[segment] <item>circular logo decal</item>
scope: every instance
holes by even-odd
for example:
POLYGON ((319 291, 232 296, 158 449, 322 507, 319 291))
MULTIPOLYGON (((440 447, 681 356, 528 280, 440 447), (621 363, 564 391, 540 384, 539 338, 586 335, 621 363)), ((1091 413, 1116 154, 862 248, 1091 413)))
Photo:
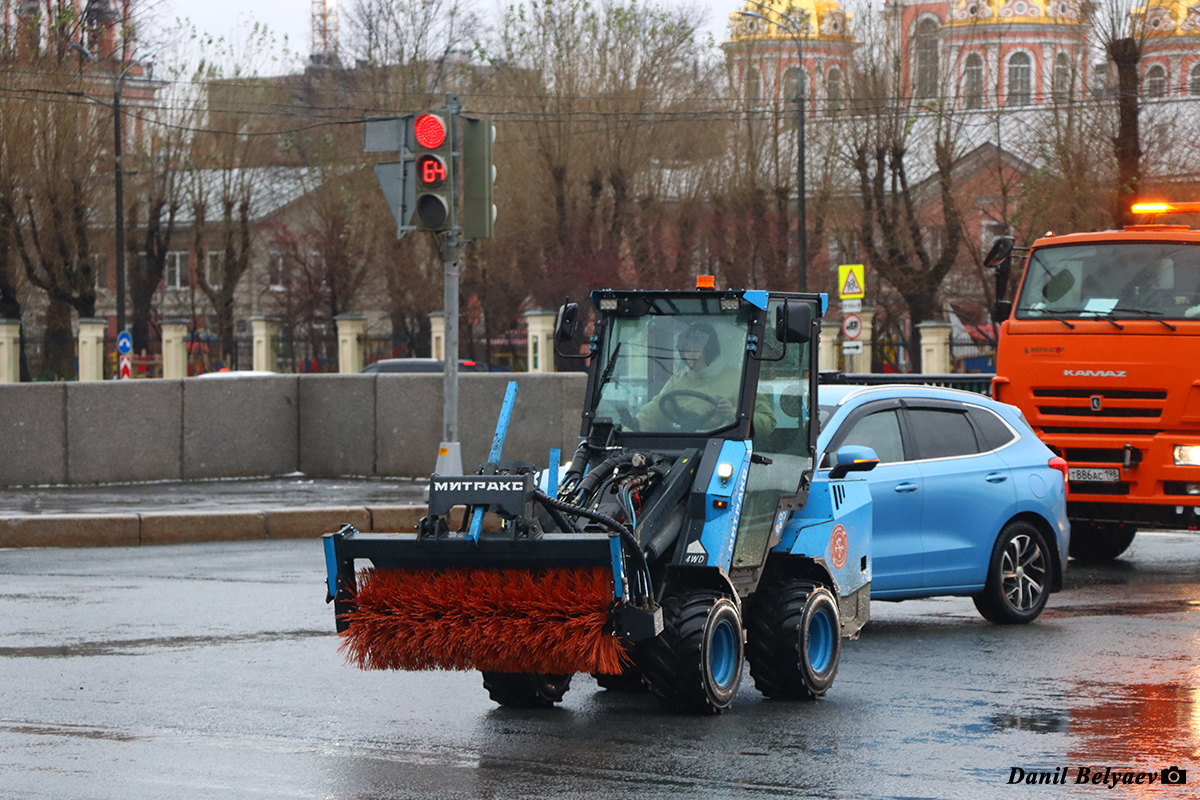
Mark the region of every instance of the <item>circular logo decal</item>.
POLYGON ((831 535, 830 544, 830 551, 833 564, 836 569, 841 570, 846 566, 848 554, 848 538, 845 528, 839 523, 834 529, 831 535))

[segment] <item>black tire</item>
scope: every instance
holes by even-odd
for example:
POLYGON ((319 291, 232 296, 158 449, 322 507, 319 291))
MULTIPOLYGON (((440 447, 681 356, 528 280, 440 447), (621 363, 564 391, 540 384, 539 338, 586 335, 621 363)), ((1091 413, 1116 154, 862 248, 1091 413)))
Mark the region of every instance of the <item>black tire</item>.
POLYGON ((685 713, 702 714, 722 713, 730 707, 739 689, 744 664, 743 631, 738 607, 729 598, 714 592, 696 592, 677 597, 669 597, 664 600, 664 631, 645 646, 645 675, 651 692, 655 694, 664 708, 685 713))
POLYGON ((1116 523, 1072 522, 1071 527, 1070 556, 1083 563, 1103 563, 1111 561, 1123 554, 1133 541, 1138 529, 1132 525, 1116 523))
POLYGON ((1045 607, 1050 591, 1054 570, 1051 554, 1043 536, 1034 525, 1021 521, 1014 521, 1005 526, 996 540, 989 565, 984 591, 973 598, 976 608, 985 619, 997 624, 1026 624, 1037 618, 1045 607))
POLYGON ((633 661, 619 674, 609 674, 593 673, 593 677, 601 688, 609 691, 635 693, 644 693, 649 691, 640 662, 640 648, 626 641, 624 645, 625 654, 633 661))
POLYGON ((613 692, 642 693, 648 692, 649 688, 641 671, 636 667, 631 667, 620 674, 614 675, 597 673, 593 675, 600 688, 613 692))
POLYGON ((548 708, 561 701, 570 684, 571 675, 561 675, 483 671, 483 684, 492 700, 502 706, 514 708, 548 708))
POLYGON ((747 616, 747 658, 756 687, 766 697, 779 700, 811 700, 823 696, 833 683, 839 666, 841 637, 839 611, 836 600, 828 589, 808 581, 788 578, 766 581, 750 600, 747 616))

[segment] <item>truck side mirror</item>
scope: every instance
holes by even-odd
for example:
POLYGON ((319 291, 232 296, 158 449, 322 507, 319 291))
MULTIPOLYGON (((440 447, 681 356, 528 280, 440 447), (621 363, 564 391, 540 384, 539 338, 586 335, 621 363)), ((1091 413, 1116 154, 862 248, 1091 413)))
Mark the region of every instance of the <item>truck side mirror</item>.
POLYGON ((879 463, 879 458, 872 448, 856 445, 847 445, 837 450, 834 456, 834 464, 829 475, 829 480, 839 480, 851 472, 870 471, 879 463))
POLYGON ((1000 323, 1008 319, 1011 315, 1013 303, 1008 300, 997 300, 994 305, 993 310, 993 319, 996 324, 1000 323))
MULTIPOLYGON (((1014 249, 1015 241, 1012 236, 1001 236, 996 238, 984 260, 984 267, 995 270, 996 301, 1000 301, 1006 298, 1008 290, 1008 284, 1011 271, 1011 256, 1014 249)), ((999 322, 1007 319, 1008 313, 1003 318, 996 316, 994 321, 999 322)))
POLYGON ((557 347, 568 343, 574 338, 578 317, 578 303, 565 303, 558 311, 555 327, 554 340, 557 347))
POLYGON ((984 260, 984 266, 991 269, 996 269, 1006 260, 1010 257, 1014 249, 1015 241, 1013 237, 1009 236, 1000 236, 995 239, 989 251, 984 260))
POLYGON ((782 304, 776 307, 775 334, 778 341, 786 343, 806 343, 810 341, 812 335, 813 315, 814 308, 810 303, 800 302, 793 304, 785 300, 782 304))

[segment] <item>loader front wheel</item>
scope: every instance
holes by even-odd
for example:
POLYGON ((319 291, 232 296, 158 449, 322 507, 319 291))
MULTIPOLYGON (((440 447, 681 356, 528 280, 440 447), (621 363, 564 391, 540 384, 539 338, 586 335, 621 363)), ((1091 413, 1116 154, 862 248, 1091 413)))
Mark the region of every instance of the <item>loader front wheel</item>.
POLYGON ((492 700, 502 706, 514 708, 547 708, 562 700, 570 685, 571 675, 558 675, 531 673, 515 673, 488 671, 483 671, 483 684, 492 700))
POLYGON ((738 608, 728 597, 712 592, 696 592, 664 600, 664 631, 646 647, 645 675, 650 689, 666 709, 688 713, 711 714, 721 713, 730 707, 739 689, 744 661, 742 624, 738 608))
POLYGON ((822 697, 834 682, 840 659, 840 624, 837 601, 827 588, 798 578, 765 582, 750 601, 747 616, 748 639, 747 652, 751 675, 759 691, 768 698, 782 700, 807 700, 822 697))

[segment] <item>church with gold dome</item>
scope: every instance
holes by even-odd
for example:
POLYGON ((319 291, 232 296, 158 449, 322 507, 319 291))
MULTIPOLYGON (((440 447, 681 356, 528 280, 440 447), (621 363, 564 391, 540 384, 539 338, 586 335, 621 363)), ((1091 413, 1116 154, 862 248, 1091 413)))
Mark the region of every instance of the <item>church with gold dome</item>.
MULTIPOLYGON (((878 18, 866 22, 891 41, 901 55, 903 99, 915 101, 951 100, 958 109, 973 109, 1038 106, 1069 98, 1081 98, 1114 88, 1115 72, 1104 62, 1103 45, 1089 19, 1096 12, 1089 0, 884 0, 881 7, 870 12, 878 18)), ((834 0, 748 0, 741 9, 730 14, 729 37, 723 46, 734 71, 740 97, 750 101, 795 101, 797 76, 804 70, 804 95, 810 111, 836 107, 845 98, 848 67, 864 44, 855 19, 834 0)), ((1144 43, 1140 69, 1143 94, 1147 99, 1200 96, 1200 3, 1195 0, 1154 0, 1133 10, 1127 29, 1144 43)))

